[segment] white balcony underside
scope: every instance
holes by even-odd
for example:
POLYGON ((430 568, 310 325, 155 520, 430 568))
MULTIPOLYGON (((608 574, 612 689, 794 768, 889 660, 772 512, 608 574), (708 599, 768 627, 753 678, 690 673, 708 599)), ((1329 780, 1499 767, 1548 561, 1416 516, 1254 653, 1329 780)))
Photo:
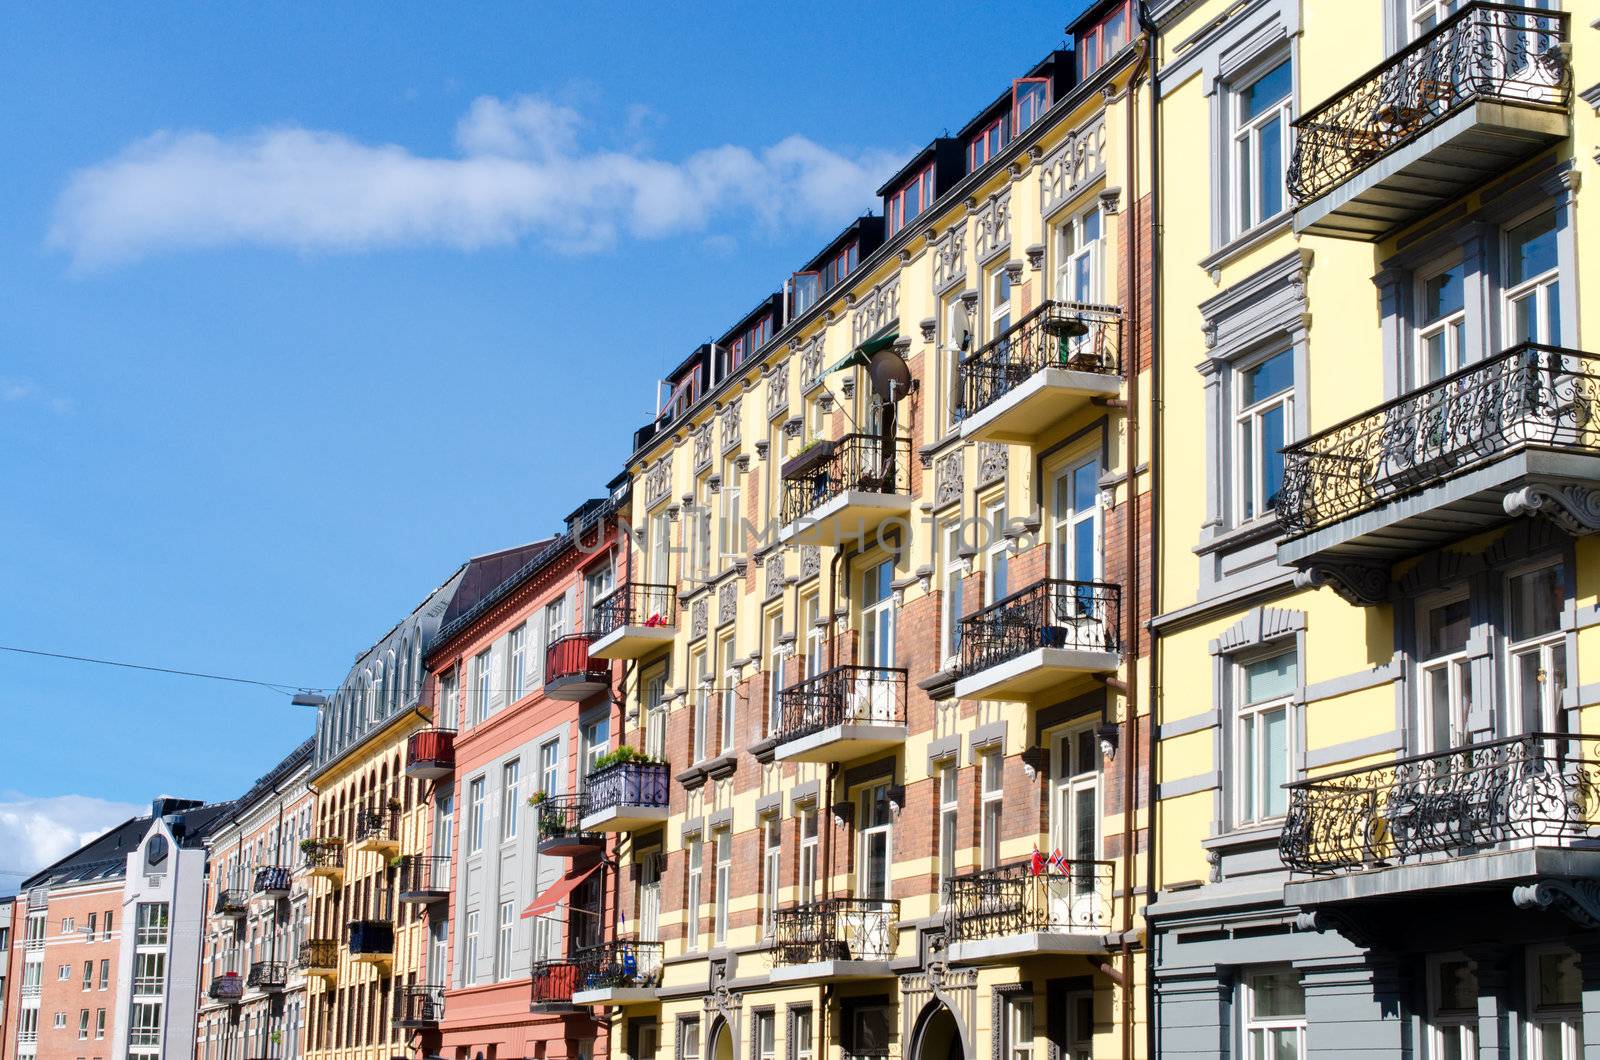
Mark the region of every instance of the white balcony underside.
POLYGON ((616 805, 584 816, 580 823, 580 830, 586 832, 623 832, 664 823, 668 817, 668 808, 664 806, 642 806, 616 805))
POLYGON ((769 978, 771 982, 792 982, 834 979, 840 980, 886 978, 893 976, 888 960, 830 960, 802 964, 777 966, 770 969, 769 978))
POLYGON ((1571 846, 1528 846, 1459 856, 1441 855, 1417 862, 1375 867, 1314 878, 1292 880, 1283 886, 1283 903, 1306 908, 1362 900, 1486 886, 1506 887, 1515 882, 1547 878, 1567 879, 1600 877, 1600 848, 1575 849, 1571 846))
POLYGON ((774 749, 774 757, 779 761, 817 762, 821 763, 846 761, 905 743, 907 738, 907 726, 895 724, 848 723, 828 727, 817 732, 781 743, 774 749))
POLYGON ((1103 932, 1085 930, 1081 932, 1029 932, 989 939, 964 941, 953 944, 950 948, 950 960, 957 963, 981 963, 1005 961, 1032 956, 1061 955, 1087 955, 1105 953, 1108 947, 1103 932))
POLYGON ((676 635, 677 629, 671 626, 624 625, 593 641, 588 649, 591 658, 630 660, 639 659, 670 645, 676 635))
POLYGON ((1121 377, 1100 372, 1089 372, 1062 367, 1044 367, 983 409, 967 416, 961 424, 961 438, 966 441, 986 441, 1027 444, 1035 440, 1096 398, 1115 398, 1121 391, 1121 377))
POLYGON ((657 990, 652 987, 608 987, 590 990, 580 990, 573 993, 572 1003, 579 1006, 596 1005, 623 1005, 649 1003, 657 1000, 657 990))
POLYGON ((957 698, 1011 701, 1025 701, 1066 681, 1084 675, 1114 672, 1120 667, 1120 653, 1069 648, 1042 647, 957 680, 954 691, 957 698))
POLYGON ((779 541, 786 544, 835 546, 859 541, 869 545, 874 543, 879 528, 890 519, 909 520, 914 505, 913 498, 908 495, 845 490, 779 530, 779 541))

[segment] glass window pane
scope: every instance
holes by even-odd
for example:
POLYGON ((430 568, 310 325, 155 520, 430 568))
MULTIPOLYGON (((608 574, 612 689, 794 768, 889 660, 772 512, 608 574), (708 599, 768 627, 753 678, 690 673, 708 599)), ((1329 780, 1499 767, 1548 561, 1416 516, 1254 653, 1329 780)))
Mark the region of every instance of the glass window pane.
POLYGON ((1288 695, 1294 692, 1297 686, 1297 664, 1293 651, 1253 662, 1245 666, 1245 695, 1247 703, 1256 703, 1288 695))
POLYGON ((1242 116, 1247 121, 1258 116, 1275 104, 1288 98, 1291 87, 1291 63, 1285 60, 1243 90, 1241 94, 1242 116))
POLYGON ((1293 350, 1285 350, 1272 356, 1245 372, 1241 397, 1242 405, 1247 407, 1269 397, 1291 390, 1294 384, 1293 350))
POLYGON ((1427 322, 1432 322, 1464 309, 1464 291, 1461 266, 1457 265, 1427 280, 1425 284, 1425 318, 1427 322))
POLYGON ((1298 1017, 1304 1016, 1304 991, 1297 974, 1290 970, 1255 976, 1252 980, 1252 1014, 1256 1019, 1298 1017))
POLYGON ((1240 720, 1240 744, 1238 751, 1240 758, 1240 805, 1243 817, 1250 818, 1256 817, 1255 790, 1255 781, 1258 763, 1256 760, 1257 750, 1255 735, 1257 716, 1250 715, 1240 720))
POLYGON ((1284 460, 1282 449, 1287 440, 1287 408, 1283 405, 1276 405, 1261 415, 1261 434, 1262 452, 1261 457, 1262 495, 1264 509, 1274 509, 1280 492, 1284 477, 1284 460))
POLYGON ((1519 640, 1554 632, 1559 628, 1560 616, 1564 598, 1562 566, 1556 565, 1514 577, 1510 583, 1512 637, 1519 640))
POLYGON ((1512 286, 1557 267, 1556 239, 1556 214, 1552 211, 1540 215, 1510 230, 1508 234, 1508 281, 1512 286))
POLYGON ((1263 812, 1265 816, 1273 817, 1282 816, 1286 811, 1287 793, 1282 786, 1288 781, 1287 713, 1283 708, 1263 713, 1264 738, 1262 779, 1263 787, 1263 812))
POLYGON ((1427 658, 1434 658, 1454 653, 1465 649, 1470 629, 1470 616, 1467 599, 1462 599, 1430 609, 1427 620, 1427 658))
POLYGON ((1280 117, 1261 127, 1257 143, 1258 151, 1258 199, 1262 219, 1273 216, 1282 211, 1286 184, 1283 170, 1285 127, 1286 118, 1280 117))

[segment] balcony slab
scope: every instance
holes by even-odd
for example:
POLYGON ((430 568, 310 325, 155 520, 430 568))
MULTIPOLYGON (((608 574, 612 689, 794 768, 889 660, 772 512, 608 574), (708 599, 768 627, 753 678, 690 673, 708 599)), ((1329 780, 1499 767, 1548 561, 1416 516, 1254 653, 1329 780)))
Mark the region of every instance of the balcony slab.
POLYGON ((1120 667, 1120 653, 1077 649, 1041 647, 958 679, 953 691, 957 698, 1011 701, 1025 701, 1075 676, 1113 672, 1120 667))
POLYGON ((1430 892, 1505 886, 1542 878, 1600 878, 1600 847, 1530 846, 1372 868, 1322 877, 1292 880, 1284 885, 1283 896, 1285 904, 1307 908, 1415 895, 1430 892))
POLYGON ((671 645, 677 634, 677 629, 673 626, 623 625, 596 639, 590 644, 589 653, 591 658, 630 660, 643 658, 671 645))
POLYGON ((1116 375, 1053 366, 1042 368, 997 400, 961 421, 962 440, 1030 444, 1096 398, 1114 398, 1121 392, 1122 380, 1116 375))
POLYGON ((769 978, 771 982, 793 982, 835 980, 854 980, 888 978, 894 975, 889 960, 850 960, 819 961, 801 964, 776 966, 770 969, 769 978))
POLYGON ((845 723, 824 728, 816 732, 778 744, 773 755, 779 761, 830 763, 847 761, 893 747, 903 745, 907 738, 907 726, 900 724, 845 723))
POLYGON ((580 827, 583 832, 624 832, 651 827, 664 823, 668 818, 669 812, 666 806, 648 806, 616 805, 586 815, 581 819, 580 827))
POLYGON ((893 518, 908 518, 913 509, 915 500, 907 494, 889 494, 845 489, 806 514, 781 528, 778 535, 781 543, 805 545, 837 545, 844 542, 864 541, 869 542, 884 523, 893 518))
POLYGON ((950 958, 951 962, 972 964, 1013 961, 1025 957, 1059 955, 1088 955, 1104 953, 1108 948, 1104 933, 1025 932, 991 939, 963 941, 950 945, 950 958))
POLYGON ((572 1003, 577 1006, 606 1005, 630 1005, 656 1002, 658 996, 656 987, 605 987, 589 990, 574 991, 572 1003))

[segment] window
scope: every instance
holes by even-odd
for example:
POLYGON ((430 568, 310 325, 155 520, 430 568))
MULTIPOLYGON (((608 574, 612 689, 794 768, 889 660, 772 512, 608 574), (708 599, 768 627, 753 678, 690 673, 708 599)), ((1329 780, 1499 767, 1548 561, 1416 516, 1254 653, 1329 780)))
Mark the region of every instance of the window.
POLYGON ((552 739, 541 745, 539 754, 540 762, 540 791, 547 797, 557 794, 560 789, 560 773, 559 740, 552 739))
POLYGON ((520 760, 514 759, 502 767, 501 816, 501 842, 507 842, 517 838, 520 816, 519 810, 520 796, 520 760))
POLYGON ((801 612, 805 618, 805 658, 804 677, 813 677, 822 673, 824 668, 826 627, 821 615, 819 594, 813 593, 802 600, 801 612))
POLYGON ((1477 1056, 1476 1038, 1478 991, 1475 962, 1462 957, 1432 957, 1428 963, 1428 986, 1427 1057, 1431 1060, 1466 1060, 1477 1056))
POLYGON ((1052 518, 1053 551, 1051 555, 1055 578, 1087 582, 1099 580, 1101 565, 1102 513, 1099 501, 1100 460, 1098 455, 1070 462, 1054 478, 1052 518))
POLYGON ((484 828, 486 784, 483 776, 471 780, 469 784, 468 817, 468 853, 475 853, 482 850, 485 838, 484 828))
POLYGON ((1101 208, 1096 205, 1057 226, 1054 284, 1055 299, 1062 301, 1097 304, 1102 296, 1103 224, 1101 208))
POLYGON ((779 901, 781 881, 781 828, 778 816, 768 815, 761 820, 763 857, 762 862, 762 906, 761 911, 763 937, 773 937, 775 929, 775 914, 779 901))
POLYGON ((1009 592, 1008 575, 1009 543, 1005 536, 1007 521, 1006 502, 1002 499, 985 504, 982 530, 986 537, 985 560, 986 577, 985 582, 985 603, 989 604, 1006 596, 1009 592))
POLYGON ((1287 970, 1248 975, 1246 990, 1246 1055, 1254 1060, 1300 1060, 1305 1056, 1305 1018, 1304 991, 1296 973, 1287 970))
POLYGON ((736 369, 770 341, 772 333, 772 321, 770 315, 762 317, 734 337, 729 344, 731 368, 736 369))
POLYGON ((725 465, 722 486, 718 495, 718 567, 724 567, 742 554, 742 536, 740 475, 736 463, 730 460, 725 465))
POLYGON ((963 593, 966 574, 966 562, 961 555, 961 518, 954 517, 940 526, 940 551, 941 587, 943 594, 940 637, 940 656, 947 667, 960 656, 961 621, 964 613, 963 593))
POLYGON ((98 1040, 104 1040, 106 1033, 106 1008, 99 1008, 96 1010, 95 1025, 95 1038, 98 1040))
POLYGON ((1233 121, 1233 183, 1234 236, 1240 235, 1281 213, 1286 206, 1286 184, 1292 79, 1291 61, 1285 60, 1258 77, 1232 91, 1231 102, 1235 109, 1233 121))
POLYGON ((649 578, 652 583, 665 586, 671 584, 671 565, 670 561, 673 549, 671 534, 672 522, 664 511, 655 514, 650 518, 649 561, 649 578))
POLYGON ((889 784, 883 783, 868 787, 861 792, 859 810, 859 847, 857 893, 861 898, 884 899, 890 896, 890 869, 892 858, 892 818, 889 801, 889 784))
POLYGON ((75 929, 75 917, 63 917, 61 925, 61 930, 63 934, 71 934, 75 929))
POLYGON ((113 925, 113 911, 107 910, 104 915, 103 922, 103 940, 108 940, 112 937, 113 925))
POLYGON ((98 982, 98 989, 106 991, 109 987, 109 971, 110 963, 109 959, 102 959, 100 962, 98 982))
POLYGON ((1012 102, 1012 118, 1015 134, 1019 136, 1038 120, 1050 106, 1050 81, 1046 78, 1026 78, 1017 80, 1013 83, 1012 102))
MULTIPOLYGON (((163 993, 165 981, 165 954, 161 952, 144 952, 135 954, 133 992, 135 996, 159 995, 163 993)), ((220 966, 214 959, 214 970, 220 966)))
POLYGON ((89 991, 93 988, 94 974, 94 962, 91 960, 86 960, 83 967, 82 990, 89 991))
POLYGON ((718 650, 725 668, 723 672, 723 686, 719 700, 719 753, 723 755, 732 754, 734 750, 737 721, 737 688, 739 683, 740 667, 734 664, 734 640, 731 633, 719 643, 718 650))
POLYGON ((968 151, 968 171, 974 172, 1000 153, 1011 138, 1012 122, 1010 115, 1003 115, 996 118, 969 140, 968 151))
POLYGON ((775 1044, 775 1014, 770 1010, 754 1012, 754 1024, 752 1030, 752 1046, 755 1060, 775 1060, 776 1055, 775 1044))
POLYGON ((1567 679, 1566 640, 1560 626, 1566 595, 1564 569, 1559 563, 1511 576, 1507 586, 1509 668, 1516 715, 1510 721, 1514 730, 1553 732, 1563 729, 1560 721, 1567 679))
POLYGON ((794 273, 791 284, 790 314, 791 320, 803 314, 817 303, 823 290, 818 271, 802 271, 794 273))
POLYGON ((784 634, 784 621, 782 610, 775 610, 767 616, 767 628, 765 640, 765 649, 767 653, 766 667, 768 678, 768 700, 766 736, 773 737, 782 730, 782 692, 784 685, 784 675, 785 657, 781 642, 784 634))
POLYGON ((1416 338, 1416 362, 1413 376, 1416 384, 1421 385, 1435 381, 1459 369, 1463 364, 1466 325, 1463 264, 1457 263, 1423 276, 1419 284, 1420 314, 1421 321, 1416 338))
POLYGON ((1582 1055, 1579 1046, 1582 1020, 1581 1003, 1581 974, 1578 955, 1567 949, 1542 949, 1531 952, 1529 973, 1531 1017, 1528 1021, 1528 1054, 1531 1060, 1570 1060, 1582 1055))
POLYGON ((1001 827, 1003 815, 1003 756, 999 750, 989 750, 980 755, 981 792, 980 849, 983 869, 997 868, 1000 864, 1001 840, 1001 827))
POLYGON ((941 903, 946 899, 946 888, 955 875, 956 869, 955 863, 958 840, 958 768, 954 762, 947 762, 938 768, 939 798, 938 838, 939 876, 941 903))
POLYGON ((493 685, 493 675, 491 661, 491 651, 486 649, 472 659, 472 692, 469 707, 471 714, 471 720, 474 724, 488 717, 493 685))
POLYGON ((1274 509, 1282 488, 1284 468, 1282 449, 1291 439, 1293 424, 1294 376, 1293 349, 1285 349, 1240 370, 1235 421, 1238 521, 1242 523, 1267 515, 1274 509))
POLYGON ((596 770, 598 761, 609 751, 609 714, 604 714, 583 724, 581 730, 583 754, 581 761, 584 780, 596 770))
POLYGON ((702 891, 702 869, 703 845, 699 836, 695 836, 690 842, 688 850, 688 864, 686 890, 686 910, 688 921, 688 934, 686 948, 692 951, 699 948, 701 932, 700 919, 700 911, 702 891))
POLYGON ((1094 25, 1078 32, 1076 46, 1080 79, 1086 78, 1113 58, 1128 43, 1132 19, 1128 3, 1124 2, 1117 5, 1103 18, 1094 25))
MULTIPOLYGON (((96 934, 97 924, 97 914, 92 912, 88 916, 86 930, 86 941, 93 942, 96 934)), ((0 949, 5 948, 1 944, 0 949)))
POLYGON ((88 1040, 90 1028, 90 1010, 81 1008, 78 1032, 78 1040, 88 1040))
POLYGON ((1555 211, 1547 211, 1510 229, 1506 234, 1506 286, 1504 306, 1508 346, 1526 342, 1560 345, 1562 338, 1560 314, 1560 289, 1557 247, 1557 216, 1555 211))
POLYGON ((508 676, 509 702, 519 701, 526 692, 527 626, 526 622, 512 630, 509 636, 508 657, 508 676))
POLYGON ((566 599, 562 596, 545 607, 545 646, 547 650, 557 640, 566 635, 567 629, 567 608, 566 599))
POLYGON ((710 679, 707 660, 704 651, 697 651, 691 659, 690 669, 695 678, 693 687, 694 703, 692 742, 692 760, 697 763, 705 760, 708 753, 709 742, 711 698, 710 679))
POLYGON ((680 1039, 679 1060, 699 1060, 701 1054, 700 1041, 700 1021, 695 1018, 680 1019, 679 1026, 679 1035, 680 1039))
MULTIPOLYGON (((999 269, 992 274, 989 280, 989 325, 987 338, 991 343, 1007 332, 1011 326, 1011 283, 1009 275, 1005 269, 999 269)), ((1004 351, 1000 351, 1000 359, 1004 361, 1004 351)))
POLYGON ((614 589, 614 571, 608 558, 602 565, 585 573, 584 592, 586 629, 597 629, 596 605, 602 602, 614 589))
POLYGON ((66 1014, 63 1010, 62 1012, 56 1012, 54 1016, 54 1022, 53 1024, 55 1029, 64 1029, 66 1026, 66 1014))
POLYGON ((515 914, 512 901, 500 902, 498 913, 498 931, 496 955, 496 979, 501 980, 513 978, 513 932, 515 921, 515 914))
MULTIPOLYGON (((861 614, 861 643, 860 657, 863 664, 874 668, 887 668, 895 666, 895 614, 893 596, 893 561, 886 560, 870 566, 863 573, 863 594, 861 614)), ((876 715, 892 711, 893 707, 889 700, 886 686, 878 682, 866 694, 872 701, 869 708, 874 716, 871 720, 880 720, 876 715)), ((895 720, 886 717, 881 720, 895 720)))
POLYGON ((843 1030, 849 1036, 844 1043, 847 1055, 860 1060, 887 1060, 889 1049, 889 1009, 883 1005, 858 1005, 846 1010, 847 1014, 843 1030))
POLYGON ((812 1009, 808 1007, 790 1009, 792 1031, 794 1038, 792 1045, 795 1060, 814 1060, 814 1038, 812 1009))
POLYGON ((695 573, 702 579, 707 578, 712 574, 713 522, 713 508, 709 499, 702 497, 685 513, 686 517, 692 514, 695 528, 695 573))
POLYGON ((463 974, 463 982, 469 984, 476 982, 479 952, 480 913, 475 910, 467 912, 464 945, 463 974))
MULTIPOLYGON (((858 243, 852 242, 822 265, 819 275, 820 292, 827 292, 855 271, 858 261, 858 243)), ((922 208, 926 209, 929 202, 925 201, 922 208)), ((931 189, 931 175, 929 179, 931 189)))
POLYGON ((1010 1060, 1034 1060, 1034 1000, 1030 995, 1017 993, 1003 996, 1006 1013, 1005 1032, 1005 1056, 1010 1060))
POLYGON ((1451 15, 1460 9, 1467 0, 1409 0, 1412 9, 1411 20, 1411 38, 1414 40, 1426 34, 1451 15))
POLYGON ((932 206, 935 197, 934 184, 934 168, 931 164, 889 197, 885 207, 887 235, 892 236, 910 223, 925 210, 932 206))
POLYGON ((136 945, 166 946, 168 939, 168 903, 139 903, 136 915, 136 945))
POLYGON ((645 751, 657 759, 665 759, 665 750, 668 715, 665 702, 667 675, 665 667, 660 667, 645 680, 645 751))
POLYGON ((1237 799, 1236 814, 1239 824, 1275 819, 1285 814, 1287 796, 1282 786, 1288 780, 1290 765, 1288 702, 1298 687, 1297 662, 1293 651, 1238 665, 1237 693, 1239 706, 1236 722, 1237 799))
POLYGON ((800 841, 798 883, 798 896, 801 903, 817 897, 818 871, 819 829, 818 809, 815 804, 808 804, 800 812, 800 841))
POLYGON ((726 941, 728 925, 731 879, 732 847, 730 830, 721 828, 714 835, 715 869, 714 942, 719 945, 726 941))
POLYGON ((1418 729, 1422 741, 1417 753, 1444 751, 1463 743, 1467 737, 1467 719, 1472 697, 1471 663, 1467 651, 1471 622, 1468 598, 1464 596, 1447 601, 1424 605, 1420 616, 1423 660, 1420 664, 1421 717, 1418 729))

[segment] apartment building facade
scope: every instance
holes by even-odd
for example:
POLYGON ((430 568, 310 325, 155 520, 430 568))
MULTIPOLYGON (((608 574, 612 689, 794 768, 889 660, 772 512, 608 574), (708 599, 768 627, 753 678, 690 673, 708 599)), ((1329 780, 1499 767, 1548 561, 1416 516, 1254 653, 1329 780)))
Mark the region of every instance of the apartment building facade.
MULTIPOLYGON (((701 347, 667 377, 660 416, 638 432, 628 465, 632 548, 586 631, 589 656, 620 660, 618 742, 643 758, 589 784, 578 831, 615 835, 617 903, 605 944, 575 956, 573 1004, 607 1014, 614 1052, 634 1057, 914 1057, 1144 1054, 1142 934, 1136 890, 1142 882, 1149 710, 1138 699, 1149 529, 1140 376, 1148 370, 1149 202, 1145 54, 1132 5, 1102 2, 1069 28, 1075 45, 1023 71, 956 136, 936 139, 882 187, 884 215, 855 223, 717 342, 701 347), (657 777, 668 777, 665 814, 651 803, 657 777)), ((541 835, 556 840, 569 825, 541 819, 541 835)))
POLYGON ((315 741, 308 738, 252 785, 214 829, 207 840, 210 860, 204 904, 208 917, 201 950, 202 983, 195 1050, 198 1060, 241 1060, 270 1057, 280 1060, 297 1060, 305 1050, 305 974, 295 961, 306 938, 310 907, 300 843, 312 836, 313 800, 307 782, 315 741))
POLYGON ((1600 1056, 1592 733, 1597 687, 1583 676, 1596 647, 1596 406, 1578 265, 1594 219, 1578 207, 1597 136, 1600 66, 1589 4, 1156 0, 1160 232, 1157 493, 1160 497, 1155 890, 1150 903, 1157 1049, 1170 1056, 1600 1056))
POLYGON ((514 568, 496 568, 494 588, 468 606, 451 610, 429 656, 439 728, 415 735, 407 771, 431 781, 434 828, 433 861, 425 870, 436 879, 453 879, 453 886, 430 895, 430 999, 442 1056, 594 1057, 607 1055, 605 1024, 572 1004, 574 955, 602 943, 609 872, 603 843, 579 834, 578 788, 608 749, 616 716, 611 695, 611 663, 589 657, 583 631, 594 602, 614 589, 616 498, 589 501, 568 516, 564 530, 514 568), (542 837, 535 821, 546 821, 552 834, 542 837))

